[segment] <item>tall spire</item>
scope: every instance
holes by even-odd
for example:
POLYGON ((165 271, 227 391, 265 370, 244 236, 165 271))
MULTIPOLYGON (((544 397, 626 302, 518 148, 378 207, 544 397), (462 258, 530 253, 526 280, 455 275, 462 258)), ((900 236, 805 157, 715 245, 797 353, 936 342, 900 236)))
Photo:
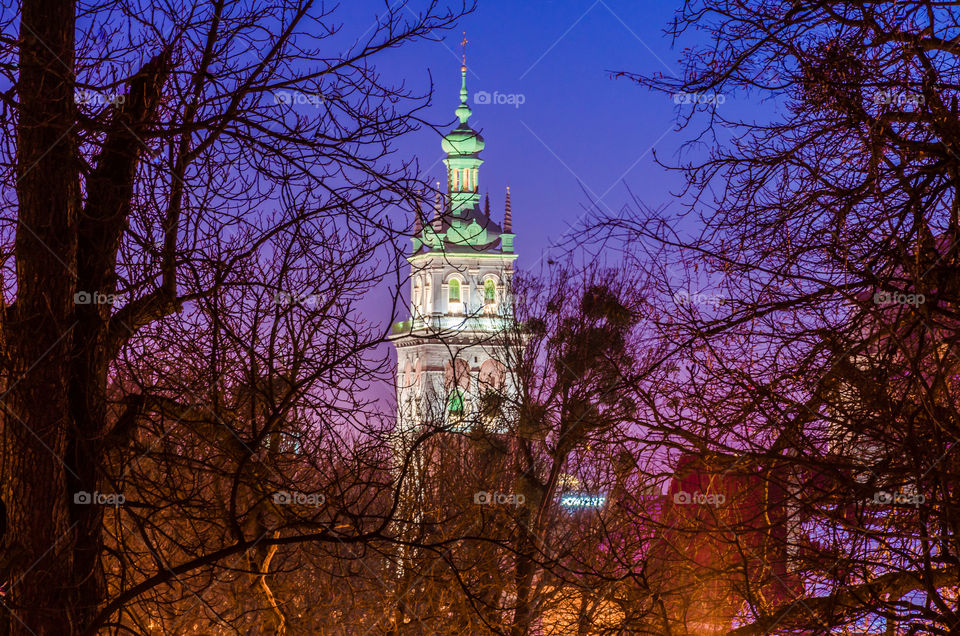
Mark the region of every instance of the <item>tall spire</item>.
POLYGON ((504 232, 508 233, 512 233, 512 217, 511 202, 510 187, 507 185, 506 192, 505 209, 503 227, 504 232))
POLYGON ((460 99, 460 103, 456 110, 456 114, 461 124, 465 124, 471 115, 472 111, 467 104, 468 96, 469 95, 466 86, 466 76, 467 72, 466 59, 466 45, 468 41, 464 30, 463 35, 463 40, 461 41, 462 53, 461 78, 460 99))
POLYGON ((440 182, 436 181, 436 189, 434 205, 434 209, 433 226, 434 230, 438 232, 442 230, 442 217, 440 187, 440 182))
MULTIPOLYGON (((460 102, 455 111, 460 123, 442 139, 441 146, 447 155, 443 162, 447 168, 449 207, 452 217, 461 218, 469 211, 479 208, 481 201, 479 186, 479 166, 483 163, 478 154, 484 149, 485 143, 481 135, 471 128, 467 122, 472 112, 467 102, 469 96, 466 86, 466 77, 467 69, 464 49, 461 77, 460 102)), ((466 46, 466 36, 461 45, 466 46)))

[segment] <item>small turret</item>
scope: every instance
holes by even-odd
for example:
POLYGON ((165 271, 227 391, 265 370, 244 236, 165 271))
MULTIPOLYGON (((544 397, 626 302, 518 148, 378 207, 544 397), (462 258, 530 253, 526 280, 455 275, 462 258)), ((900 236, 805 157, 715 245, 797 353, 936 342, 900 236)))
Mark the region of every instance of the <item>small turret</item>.
POLYGON ((417 194, 413 232, 414 236, 417 237, 421 234, 423 228, 422 219, 422 209, 423 189, 418 189, 417 194))
POLYGON ((419 189, 415 201, 413 226, 411 239, 413 245, 412 250, 414 254, 419 251, 423 245, 423 190, 419 189))

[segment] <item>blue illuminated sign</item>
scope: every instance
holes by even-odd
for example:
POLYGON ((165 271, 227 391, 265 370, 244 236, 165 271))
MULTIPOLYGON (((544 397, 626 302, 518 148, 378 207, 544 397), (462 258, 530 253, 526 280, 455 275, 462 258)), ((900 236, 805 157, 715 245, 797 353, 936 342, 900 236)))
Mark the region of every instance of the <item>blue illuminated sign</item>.
POLYGON ((561 496, 560 501, 560 505, 566 508, 580 509, 591 508, 600 508, 606 503, 606 494, 580 493, 566 493, 561 496))

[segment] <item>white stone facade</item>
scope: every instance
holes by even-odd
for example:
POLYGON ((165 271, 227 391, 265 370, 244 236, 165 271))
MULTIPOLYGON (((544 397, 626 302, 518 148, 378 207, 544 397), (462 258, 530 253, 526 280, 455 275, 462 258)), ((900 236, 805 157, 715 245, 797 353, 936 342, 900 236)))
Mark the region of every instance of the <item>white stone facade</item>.
POLYGON ((511 292, 514 254, 479 253, 472 254, 423 253, 411 257, 411 318, 394 326, 393 338, 397 351, 397 391, 398 413, 397 427, 400 432, 411 432, 423 425, 465 430, 478 423, 496 429, 502 429, 515 392, 508 369, 510 354, 507 340, 512 334, 513 317, 511 292), (490 393, 498 395, 504 404, 495 418, 484 404, 490 393))

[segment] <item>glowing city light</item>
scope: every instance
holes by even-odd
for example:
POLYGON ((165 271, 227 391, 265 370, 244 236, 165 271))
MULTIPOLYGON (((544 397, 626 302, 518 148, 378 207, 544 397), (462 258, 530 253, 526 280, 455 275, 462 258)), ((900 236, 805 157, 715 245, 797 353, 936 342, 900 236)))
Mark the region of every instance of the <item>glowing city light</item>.
POLYGON ((560 505, 567 508, 581 509, 592 508, 602 508, 606 501, 606 494, 576 493, 568 493, 561 496, 560 505))

